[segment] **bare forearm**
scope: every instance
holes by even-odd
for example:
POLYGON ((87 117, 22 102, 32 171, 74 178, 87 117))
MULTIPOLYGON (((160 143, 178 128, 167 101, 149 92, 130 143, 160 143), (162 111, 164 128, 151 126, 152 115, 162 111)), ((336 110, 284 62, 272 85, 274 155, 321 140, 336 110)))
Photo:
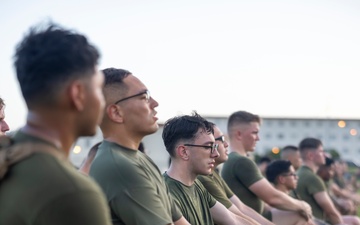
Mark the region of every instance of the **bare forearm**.
POLYGON ((331 222, 331 224, 343 224, 343 221, 340 215, 336 213, 326 213, 327 216, 331 222))
POLYGON ((290 197, 287 195, 281 192, 278 192, 277 195, 273 196, 269 201, 268 204, 273 207, 279 209, 291 211, 301 211, 301 204, 298 203, 302 202, 298 200, 290 197))
POLYGON ((247 206, 245 206, 243 211, 244 214, 252 218, 258 222, 259 223, 263 225, 274 225, 273 223, 268 220, 251 208, 247 206))
POLYGON ((237 221, 237 224, 250 225, 261 225, 261 223, 259 223, 251 218, 250 218, 246 216, 242 216, 236 215, 234 214, 237 221))
POLYGON ((233 204, 230 208, 228 208, 229 211, 236 215, 238 216, 236 217, 241 217, 243 219, 248 221, 249 223, 254 224, 258 224, 258 222, 252 218, 250 217, 252 216, 247 215, 244 213, 233 204))
POLYGON ((263 225, 275 225, 260 214, 254 210, 250 207, 245 204, 239 199, 235 196, 234 196, 230 198, 231 202, 237 207, 239 211, 246 215, 255 220, 259 223, 263 225))

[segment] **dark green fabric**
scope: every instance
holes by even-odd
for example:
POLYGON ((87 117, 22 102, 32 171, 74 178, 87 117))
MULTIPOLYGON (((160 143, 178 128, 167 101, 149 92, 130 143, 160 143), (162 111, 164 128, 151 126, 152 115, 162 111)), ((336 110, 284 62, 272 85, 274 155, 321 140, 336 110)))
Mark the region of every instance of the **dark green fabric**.
MULTIPOLYGON (((0 225, 7 225, 76 225, 82 224, 93 225, 111 225, 110 214, 104 196, 97 184, 90 178, 81 174, 67 161, 62 161, 49 154, 43 153, 36 153, 19 162, 11 167, 6 177, 0 182, 0 225)), ((40 139, 19 132, 14 135, 15 143, 30 142, 42 142, 46 144, 50 144, 40 139)))
POLYGON ((313 215, 317 218, 323 220, 325 220, 325 216, 324 212, 313 196, 315 194, 319 192, 326 192, 326 188, 324 183, 322 179, 312 171, 309 167, 305 166, 301 166, 298 170, 297 172, 298 176, 298 182, 297 186, 296 191, 300 198, 308 203, 312 208, 313 215))
POLYGON ((264 204, 262 200, 248 188, 251 186, 251 185, 264 178, 258 168, 254 161, 247 157, 241 155, 235 152, 230 152, 228 159, 224 164, 221 171, 221 175, 222 177, 233 192, 243 203, 254 209, 258 213, 262 214, 264 208, 264 204))
POLYGON ((176 180, 171 178, 165 172, 164 174, 165 180, 169 188, 170 192, 183 215, 191 225, 213 225, 213 221, 211 215, 210 210, 216 203, 216 199, 214 199, 201 183, 200 181, 196 180, 193 185, 187 186, 176 180))
POLYGON ((140 225, 155 224, 161 225, 171 223, 181 218, 181 212, 176 206, 168 191, 167 187, 161 173, 155 163, 146 155, 139 151, 124 147, 112 142, 104 141, 99 147, 97 154, 90 169, 90 175, 99 183, 106 195, 112 214, 112 218, 113 224, 129 224, 133 225, 142 224, 140 225))
POLYGON ((206 176, 204 175, 198 176, 198 179, 212 196, 218 201, 223 204, 226 208, 230 208, 232 206, 232 202, 229 199, 234 195, 233 193, 222 178, 220 176, 217 171, 215 171, 210 175, 206 176))

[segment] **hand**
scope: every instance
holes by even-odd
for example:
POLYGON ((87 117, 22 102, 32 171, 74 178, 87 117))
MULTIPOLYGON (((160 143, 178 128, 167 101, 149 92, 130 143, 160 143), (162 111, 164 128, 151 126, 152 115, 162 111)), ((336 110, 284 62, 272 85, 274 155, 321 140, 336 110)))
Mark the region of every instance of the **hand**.
POLYGON ((302 215, 308 222, 312 217, 312 211, 311 207, 308 203, 304 201, 300 201, 300 208, 299 212, 301 216, 302 215))

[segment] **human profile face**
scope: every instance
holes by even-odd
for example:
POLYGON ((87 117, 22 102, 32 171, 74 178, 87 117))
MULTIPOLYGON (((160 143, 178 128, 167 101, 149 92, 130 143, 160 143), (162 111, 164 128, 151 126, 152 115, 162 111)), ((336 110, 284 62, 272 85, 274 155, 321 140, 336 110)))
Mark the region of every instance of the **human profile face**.
POLYGON ((250 122, 252 123, 240 125, 241 139, 242 144, 246 152, 253 152, 255 149, 257 141, 261 140, 260 139, 259 137, 260 125, 258 122, 250 122))
POLYGON ((315 165, 320 166, 320 165, 324 165, 326 161, 325 156, 325 152, 322 145, 321 145, 313 151, 313 160, 315 164, 315 165))
POLYGON ((5 134, 5 132, 9 130, 9 127, 5 120, 5 107, 4 105, 0 105, 1 109, 0 107, 0 136, 6 135, 5 134))
MULTIPOLYGON (((215 166, 215 158, 219 157, 219 152, 215 149, 211 154, 211 149, 207 148, 200 147, 184 146, 187 148, 189 160, 189 165, 190 171, 194 176, 201 175, 208 175, 211 173, 215 166)), ((189 144, 200 145, 211 146, 215 144, 215 140, 213 134, 209 134, 201 129, 200 128, 193 143, 189 144)))
POLYGON ((155 109, 159 105, 157 101, 152 97, 148 95, 144 92, 148 90, 146 86, 136 77, 132 75, 128 75, 123 81, 128 88, 126 95, 122 97, 125 98, 136 95, 138 96, 130 98, 124 101, 117 103, 121 108, 122 113, 123 111, 123 122, 129 132, 131 132, 135 135, 137 135, 141 138, 147 135, 154 133, 158 130, 158 126, 157 122, 158 118, 156 116, 157 112, 155 109), (143 95, 137 95, 140 93, 144 93, 143 95))
POLYGON ((283 176, 285 178, 284 183, 284 184, 288 190, 292 190, 296 189, 298 180, 298 178, 295 172, 295 170, 293 166, 290 166, 289 170, 290 171, 280 176, 283 176))
POLYGON ((96 129, 102 120, 103 114, 104 112, 105 102, 103 94, 104 76, 102 72, 95 68, 94 73, 85 85, 86 85, 86 94, 85 107, 84 111, 81 116, 80 120, 82 121, 82 126, 83 126, 80 136, 91 136, 96 134, 96 129))
POLYGON ((218 148, 219 157, 215 158, 216 164, 216 166, 228 160, 228 143, 225 139, 224 135, 220 129, 216 126, 214 126, 214 133, 215 143, 219 145, 218 148))

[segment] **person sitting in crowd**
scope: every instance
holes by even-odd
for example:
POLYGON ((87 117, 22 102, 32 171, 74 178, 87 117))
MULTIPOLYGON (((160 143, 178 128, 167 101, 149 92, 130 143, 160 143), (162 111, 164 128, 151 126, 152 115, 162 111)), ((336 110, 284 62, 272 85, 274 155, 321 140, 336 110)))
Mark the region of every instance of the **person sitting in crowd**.
POLYGON ((311 205, 315 218, 326 221, 331 224, 343 224, 356 225, 360 224, 360 220, 357 216, 343 215, 337 210, 328 193, 325 185, 322 179, 316 174, 320 166, 325 164, 325 152, 321 140, 309 137, 302 140, 299 145, 299 150, 304 164, 298 169, 297 173, 299 177, 298 184, 296 190, 300 198, 307 202, 311 205))
POLYGON ((231 190, 223 179, 219 174, 219 166, 223 163, 227 161, 228 157, 228 143, 225 139, 225 136, 222 132, 218 126, 214 125, 214 133, 215 143, 218 144, 218 149, 219 157, 215 157, 215 165, 210 175, 199 175, 198 179, 215 199, 221 203, 231 211, 236 214, 240 215, 244 214, 252 218, 262 225, 269 225, 274 224, 268 220, 251 208, 243 203, 231 190))
POLYGON ((231 212, 211 195, 197 178, 198 175, 209 175, 215 166, 215 160, 219 155, 217 149, 219 145, 215 143, 213 125, 194 111, 193 115, 187 115, 174 117, 166 121, 164 125, 162 136, 166 149, 171 157, 171 163, 169 168, 163 175, 171 193, 185 218, 193 225, 214 224, 226 224, 230 225, 241 224, 245 225, 254 224, 259 224, 253 219, 239 212, 238 215, 231 212))
POLYGON ((302 165, 302 161, 298 147, 293 145, 288 145, 284 147, 281 150, 280 154, 280 158, 284 160, 289 160, 296 171, 302 165))
POLYGON ((333 188, 337 189, 338 188, 336 184, 332 181, 332 179, 334 175, 334 161, 333 159, 329 157, 325 157, 325 164, 320 166, 317 172, 317 174, 324 182, 328 193, 335 206, 339 211, 342 215, 355 215, 357 211, 352 198, 345 195, 344 197, 336 196, 334 193, 333 188))
POLYGON ((308 220, 312 217, 311 207, 306 202, 292 198, 284 193, 276 189, 269 183, 267 179, 263 177, 259 169, 253 160, 248 157, 248 154, 254 151, 257 141, 259 141, 260 121, 260 116, 244 111, 236 111, 230 115, 227 126, 230 145, 230 151, 229 158, 224 164, 221 171, 221 175, 234 194, 246 204, 276 224, 282 224, 286 225, 295 224, 306 224, 308 220), (268 204, 271 208, 264 210, 264 202, 268 204), (281 210, 272 211, 273 207, 281 210))

